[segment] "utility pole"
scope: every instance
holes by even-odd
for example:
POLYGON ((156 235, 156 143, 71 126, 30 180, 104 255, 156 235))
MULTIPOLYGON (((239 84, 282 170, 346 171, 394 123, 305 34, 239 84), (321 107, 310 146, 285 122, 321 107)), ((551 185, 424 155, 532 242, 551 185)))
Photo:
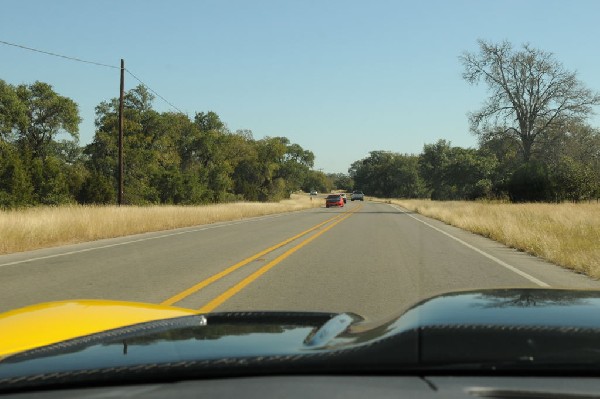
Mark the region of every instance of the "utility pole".
POLYGON ((119 206, 123 205, 124 187, 124 176, 123 153, 123 124, 124 92, 124 61, 125 60, 121 59, 120 82, 120 90, 119 113, 119 127, 118 150, 118 196, 117 201, 119 206))

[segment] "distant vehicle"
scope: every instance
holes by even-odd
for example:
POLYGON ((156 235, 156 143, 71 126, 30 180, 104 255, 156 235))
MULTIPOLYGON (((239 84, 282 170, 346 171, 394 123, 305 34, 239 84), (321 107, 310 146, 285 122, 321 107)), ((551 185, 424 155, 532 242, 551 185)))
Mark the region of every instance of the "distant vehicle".
POLYGON ((347 197, 346 193, 340 193, 340 194, 342 198, 344 203, 347 203, 347 197))
POLYGON ((332 206, 338 206, 342 207, 344 206, 344 202, 342 196, 339 194, 330 194, 326 199, 326 208, 328 208, 332 206))
POLYGON ((361 191, 353 191, 353 192, 351 196, 351 201, 357 200, 364 201, 364 193, 361 191))
POLYGON ((319 193, 315 190, 312 190, 310 193, 311 196, 315 196, 319 193))

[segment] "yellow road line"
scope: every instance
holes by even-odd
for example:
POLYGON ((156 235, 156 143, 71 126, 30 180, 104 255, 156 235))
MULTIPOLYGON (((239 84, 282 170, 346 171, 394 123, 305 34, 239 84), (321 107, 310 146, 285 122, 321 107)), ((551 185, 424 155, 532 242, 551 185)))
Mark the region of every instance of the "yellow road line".
POLYGON ((298 250, 314 240, 335 226, 351 216, 359 210, 363 205, 359 205, 359 206, 347 213, 341 218, 331 224, 319 232, 307 238, 303 241, 288 250, 247 277, 212 300, 201 308, 198 310, 202 313, 206 313, 210 312, 235 295, 251 283, 298 250))
POLYGON ((324 225, 342 217, 346 212, 328 219, 298 234, 245 259, 210 277, 183 291, 169 298, 161 303, 161 305, 171 305, 182 300, 200 290, 222 278, 253 261, 281 247, 286 245, 295 240, 319 228, 324 225))

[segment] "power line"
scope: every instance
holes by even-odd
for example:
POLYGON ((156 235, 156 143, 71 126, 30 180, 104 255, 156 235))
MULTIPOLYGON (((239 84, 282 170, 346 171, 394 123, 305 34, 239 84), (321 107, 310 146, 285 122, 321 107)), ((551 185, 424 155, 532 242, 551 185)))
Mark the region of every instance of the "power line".
MULTIPOLYGON (((105 64, 97 62, 85 60, 79 58, 67 56, 51 52, 37 49, 21 45, 0 40, 0 44, 4 44, 10 46, 16 47, 27 50, 44 54, 61 58, 74 61, 105 67, 113 69, 120 69, 120 67, 112 65, 105 64)), ((130 70, 126 69, 127 73, 139 82, 154 94, 180 113, 186 114, 162 96, 157 92, 151 88, 145 83, 131 72, 130 70)))
POLYGON ((171 103, 158 93, 151 88, 145 83, 131 72, 130 70, 126 68, 126 72, 139 82, 154 94, 164 101, 166 103, 179 112, 183 114, 185 114, 185 112, 181 111, 181 110, 171 103))
POLYGON ((0 40, 0 43, 10 46, 17 47, 23 49, 57 57, 79 62, 110 68, 115 69, 119 69, 119 66, 110 65, 92 61, 84 60, 79 58, 67 56, 55 53, 37 49, 21 45, 0 40))

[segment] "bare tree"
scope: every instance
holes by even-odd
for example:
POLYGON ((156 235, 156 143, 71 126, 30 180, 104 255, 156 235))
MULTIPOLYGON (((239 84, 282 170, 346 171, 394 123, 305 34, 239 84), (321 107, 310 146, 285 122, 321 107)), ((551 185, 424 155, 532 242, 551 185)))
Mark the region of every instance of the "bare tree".
POLYGON ((593 106, 600 104, 600 95, 583 86, 577 78, 576 73, 565 70, 562 64, 554 59, 553 54, 533 48, 528 44, 524 44, 520 50, 514 50, 512 44, 506 41, 500 44, 494 44, 479 40, 479 53, 464 52, 460 59, 464 67, 463 78, 471 84, 476 84, 483 80, 488 86, 491 94, 480 110, 469 115, 472 130, 482 141, 486 141, 490 135, 500 135, 516 137, 521 145, 524 160, 529 161, 536 138, 546 133, 551 128, 569 121, 585 119, 592 111, 593 106))

